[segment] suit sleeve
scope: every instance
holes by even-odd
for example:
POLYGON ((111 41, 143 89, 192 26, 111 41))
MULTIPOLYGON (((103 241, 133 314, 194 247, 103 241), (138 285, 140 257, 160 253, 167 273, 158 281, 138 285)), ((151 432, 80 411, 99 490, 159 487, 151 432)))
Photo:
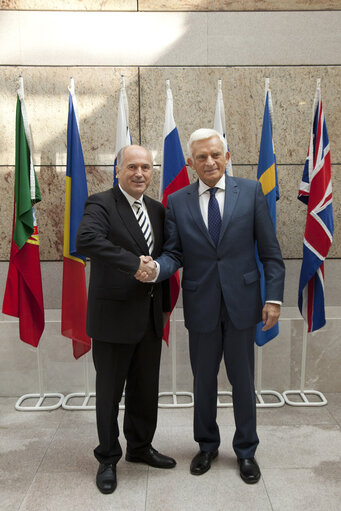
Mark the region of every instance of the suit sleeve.
POLYGON ((85 206, 84 214, 78 229, 76 239, 76 248, 79 253, 85 256, 104 264, 108 265, 116 270, 126 273, 134 275, 138 269, 141 261, 137 255, 113 243, 108 237, 111 229, 110 218, 108 210, 102 198, 97 195, 93 195, 87 199, 85 206))
POLYGON ((255 205, 255 236, 257 243, 259 258, 263 265, 266 284, 266 301, 278 301, 283 302, 285 268, 279 244, 276 235, 273 223, 270 214, 267 202, 264 196, 260 182, 257 182, 255 205))
POLYGON ((156 259, 160 266, 160 271, 157 282, 167 279, 175 273, 183 264, 182 249, 173 202, 171 196, 168 197, 165 224, 165 240, 161 257, 156 259))

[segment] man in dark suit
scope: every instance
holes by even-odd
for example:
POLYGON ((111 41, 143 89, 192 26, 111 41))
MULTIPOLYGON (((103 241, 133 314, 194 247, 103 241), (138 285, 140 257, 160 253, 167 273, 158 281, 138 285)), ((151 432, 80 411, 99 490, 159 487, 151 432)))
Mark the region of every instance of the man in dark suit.
POLYGON ((119 405, 125 383, 125 407, 123 431, 127 441, 126 461, 141 462, 157 468, 173 468, 176 461, 159 453, 151 445, 157 420, 159 370, 163 328, 170 309, 169 282, 145 285, 137 281, 134 276, 138 269, 149 271, 142 261, 142 254, 148 253, 155 257, 160 254, 163 242, 164 210, 162 204, 144 195, 152 176, 152 162, 150 152, 143 147, 134 145, 123 148, 117 156, 117 173, 119 184, 113 188, 88 198, 76 238, 77 251, 91 259, 91 264, 87 316, 87 333, 93 340, 93 358, 96 371, 96 413, 99 444, 93 452, 100 463, 96 478, 97 486, 102 493, 112 493, 116 487, 116 465, 123 453, 118 439, 119 431, 117 420, 119 405))
MULTIPOLYGON (((191 474, 200 475, 209 470, 212 461, 218 454, 220 439, 219 429, 216 422, 217 404, 217 375, 223 355, 228 377, 232 386, 236 430, 233 441, 233 447, 238 459, 241 477, 247 483, 256 483, 260 477, 260 470, 254 456, 259 441, 256 430, 256 407, 254 383, 254 340, 257 323, 263 319, 263 330, 271 328, 278 320, 283 294, 285 268, 266 201, 259 182, 226 176, 225 169, 229 156, 225 139, 213 130, 200 129, 192 134, 189 141, 189 164, 198 174, 199 180, 168 197, 165 227, 165 242, 162 255, 156 261, 157 272, 149 276, 143 271, 138 272, 137 278, 143 281, 152 280, 162 281, 175 272, 179 267, 183 267, 182 289, 185 325, 189 331, 190 360, 194 377, 194 437, 201 449, 191 462, 191 474), (255 255, 255 242, 257 242, 259 256, 264 266, 267 294, 264 308, 261 299, 259 276, 255 255)), ((153 262, 144 261, 153 269, 153 262)))

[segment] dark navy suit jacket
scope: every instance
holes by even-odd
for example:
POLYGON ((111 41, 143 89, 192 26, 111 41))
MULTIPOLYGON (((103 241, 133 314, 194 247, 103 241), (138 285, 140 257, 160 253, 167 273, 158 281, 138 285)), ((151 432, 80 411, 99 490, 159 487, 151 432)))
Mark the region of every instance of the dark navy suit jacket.
POLYGON ((197 182, 182 189, 168 197, 165 226, 165 241, 162 254, 157 260, 160 265, 160 273, 157 281, 165 280, 179 268, 183 267, 182 285, 185 325, 190 331, 209 332, 216 328, 220 315, 222 296, 231 320, 238 329, 248 328, 258 323, 261 319, 262 305, 259 276, 255 255, 255 242, 257 242, 260 259, 263 263, 266 281, 267 300, 283 301, 283 295, 285 268, 267 204, 259 182, 245 179, 226 176, 225 202, 219 242, 216 248, 205 225, 200 209, 197 182))

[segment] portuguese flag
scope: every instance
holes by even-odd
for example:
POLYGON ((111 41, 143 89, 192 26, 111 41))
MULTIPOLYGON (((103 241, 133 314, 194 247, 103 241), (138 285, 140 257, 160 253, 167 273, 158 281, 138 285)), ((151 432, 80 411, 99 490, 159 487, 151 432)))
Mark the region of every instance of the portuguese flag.
POLYGON ((14 198, 13 230, 9 266, 2 311, 3 313, 19 318, 19 331, 21 340, 33 346, 37 347, 45 325, 42 287, 39 252, 39 240, 36 219, 33 205, 41 200, 39 187, 36 177, 31 152, 30 134, 24 101, 23 87, 22 82, 17 96, 16 119, 15 185, 14 198))

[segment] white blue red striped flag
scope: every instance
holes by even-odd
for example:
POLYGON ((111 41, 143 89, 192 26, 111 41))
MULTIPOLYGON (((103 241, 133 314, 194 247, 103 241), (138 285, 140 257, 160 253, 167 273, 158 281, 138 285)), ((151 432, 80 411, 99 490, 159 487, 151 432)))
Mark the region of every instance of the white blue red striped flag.
MULTIPOLYGON (((215 113, 213 127, 219 133, 227 140, 226 134, 226 130, 225 113, 223 97, 222 88, 222 81, 218 79, 218 89, 215 113)), ((233 175, 231 159, 231 155, 226 166, 226 171, 227 175, 231 176, 233 175)), ((227 150, 229 151, 228 141, 227 143, 227 150)))
POLYGON ((122 75, 121 80, 121 86, 117 117, 116 136, 115 156, 114 169, 114 179, 113 183, 115 186, 118 182, 116 175, 117 155, 121 148, 131 144, 132 142, 129 127, 129 112, 127 96, 126 94, 124 77, 122 75))
MULTIPOLYGON (((173 112, 173 97, 170 87, 169 80, 167 80, 167 94, 164 129, 163 136, 164 140, 163 155, 163 166, 161 175, 160 192, 160 198, 166 209, 168 196, 172 193, 190 184, 184 157, 177 128, 175 122, 173 112)), ((175 307, 178 297, 180 289, 180 284, 178 271, 170 278, 171 298, 171 310, 175 307)), ((169 321, 164 330, 164 338, 168 344, 169 332, 169 321)))
POLYGON ((331 166, 329 141, 322 103, 320 86, 318 80, 313 109, 313 120, 309 146, 298 197, 303 202, 308 206, 305 232, 303 246, 303 258, 299 283, 298 304, 300 311, 308 326, 308 333, 317 330, 325 325, 324 274, 324 261, 331 245, 334 228, 332 202, 331 166))

